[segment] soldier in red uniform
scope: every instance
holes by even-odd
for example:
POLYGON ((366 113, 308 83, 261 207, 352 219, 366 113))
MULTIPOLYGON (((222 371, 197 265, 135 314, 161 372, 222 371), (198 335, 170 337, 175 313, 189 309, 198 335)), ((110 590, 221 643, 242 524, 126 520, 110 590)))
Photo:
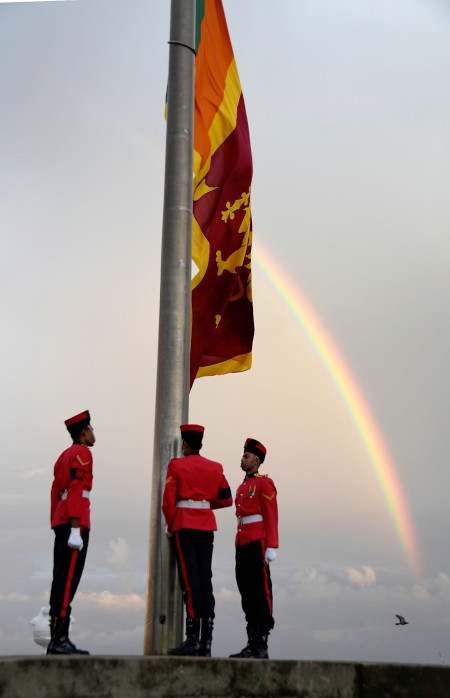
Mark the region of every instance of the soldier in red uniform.
POLYGON ((173 458, 168 466, 162 506, 167 525, 167 534, 172 536, 175 544, 180 584, 186 609, 186 640, 177 647, 168 650, 168 655, 203 656, 211 656, 212 637, 215 603, 212 584, 212 560, 214 533, 217 528, 216 520, 213 510, 232 505, 232 495, 221 464, 208 459, 199 454, 205 428, 199 425, 181 425, 182 448, 183 458, 173 458))
POLYGON ((237 521, 236 548, 236 580, 241 596, 241 601, 247 624, 248 643, 240 652, 229 656, 240 658, 268 658, 268 637, 270 630, 274 627, 272 587, 269 563, 275 559, 278 546, 278 522, 277 493, 273 480, 266 475, 260 475, 258 471, 266 456, 266 448, 255 439, 248 438, 244 445, 244 451, 241 461, 241 468, 245 473, 244 481, 238 488, 235 500, 237 521))
POLYGON ((90 654, 86 651, 80 650, 69 640, 69 631, 71 604, 83 572, 88 547, 90 528, 90 504, 89 500, 93 477, 93 462, 90 448, 95 444, 95 437, 90 422, 90 414, 87 410, 65 421, 66 426, 74 443, 60 455, 54 467, 54 478, 51 490, 51 526, 55 534, 53 576, 50 598, 50 620, 51 638, 46 654, 90 654))

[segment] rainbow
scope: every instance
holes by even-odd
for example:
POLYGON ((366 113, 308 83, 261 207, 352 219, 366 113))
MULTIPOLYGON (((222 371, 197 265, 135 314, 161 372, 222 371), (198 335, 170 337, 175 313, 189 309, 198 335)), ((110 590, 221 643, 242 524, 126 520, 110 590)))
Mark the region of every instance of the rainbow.
POLYGON ((335 344, 297 284, 292 281, 267 250, 259 242, 252 248, 252 258, 263 273, 264 277, 298 323, 315 351, 344 404, 366 452, 394 523, 397 534, 413 572, 416 576, 420 578, 420 562, 415 533, 405 497, 392 459, 369 407, 351 372, 339 352, 335 344))

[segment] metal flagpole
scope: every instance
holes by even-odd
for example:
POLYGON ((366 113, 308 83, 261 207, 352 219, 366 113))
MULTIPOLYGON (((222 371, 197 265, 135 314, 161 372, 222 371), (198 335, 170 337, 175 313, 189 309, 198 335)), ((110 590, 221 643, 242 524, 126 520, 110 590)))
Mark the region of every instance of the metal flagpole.
POLYGON ((192 199, 194 97, 195 40, 195 0, 171 0, 171 6, 165 177, 161 264, 159 333, 150 531, 146 621, 145 626, 144 655, 161 654, 181 641, 183 628, 183 609, 176 568, 175 554, 171 542, 165 535, 165 524, 161 509, 162 495, 169 459, 181 455, 180 425, 188 421, 191 293, 192 199))

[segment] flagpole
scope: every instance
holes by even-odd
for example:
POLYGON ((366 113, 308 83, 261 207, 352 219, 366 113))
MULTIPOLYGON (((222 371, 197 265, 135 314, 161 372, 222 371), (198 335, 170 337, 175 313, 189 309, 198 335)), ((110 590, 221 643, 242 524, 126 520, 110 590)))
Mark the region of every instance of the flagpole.
POLYGON ((165 534, 165 524, 161 509, 162 496, 169 459, 182 455, 179 426, 188 421, 189 401, 190 314, 191 304, 192 190, 195 44, 195 0, 171 0, 171 6, 165 173, 161 263, 159 331, 150 529, 147 599, 144 645, 144 655, 163 654, 169 647, 179 644, 182 638, 183 622, 182 598, 177 576, 175 553, 172 543, 165 534))

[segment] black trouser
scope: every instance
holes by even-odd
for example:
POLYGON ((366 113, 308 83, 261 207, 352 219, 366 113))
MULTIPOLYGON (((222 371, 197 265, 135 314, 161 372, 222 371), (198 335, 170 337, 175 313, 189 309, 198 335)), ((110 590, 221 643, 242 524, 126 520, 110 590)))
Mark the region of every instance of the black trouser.
POLYGON ((254 628, 258 627, 263 631, 269 631, 274 627, 272 585, 269 565, 264 560, 265 547, 261 539, 236 547, 236 580, 241 596, 241 604, 248 625, 254 628))
POLYGON ((213 594, 212 579, 212 560, 214 536, 214 532, 191 529, 183 529, 174 532, 174 537, 176 548, 179 578, 188 617, 193 618, 214 618, 215 599, 213 594))
POLYGON ((81 551, 70 548, 67 544, 71 530, 71 524, 64 524, 54 527, 55 538, 54 547, 53 578, 50 597, 50 617, 65 617, 70 616, 72 602, 81 578, 85 563, 89 540, 89 529, 80 526, 80 531, 83 541, 83 547, 81 551))

